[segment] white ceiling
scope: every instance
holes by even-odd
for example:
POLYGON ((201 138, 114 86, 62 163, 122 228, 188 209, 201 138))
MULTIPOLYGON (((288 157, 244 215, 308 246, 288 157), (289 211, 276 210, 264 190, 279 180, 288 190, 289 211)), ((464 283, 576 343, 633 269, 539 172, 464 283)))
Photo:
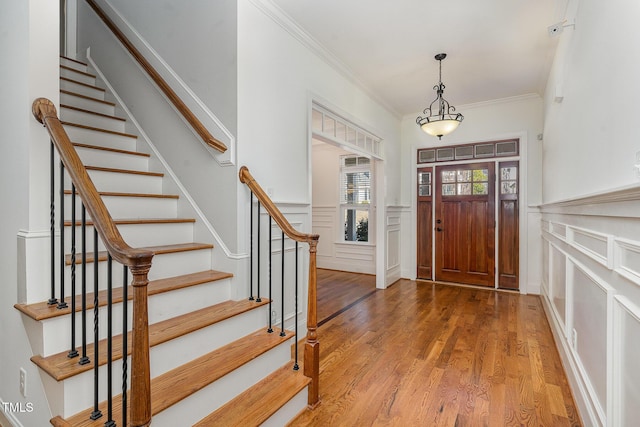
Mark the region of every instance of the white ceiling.
POLYGON ((543 94, 558 39, 548 36, 547 27, 564 19, 568 0, 270 0, 308 33, 312 38, 338 58, 362 83, 398 115, 417 113, 427 107, 435 97, 433 87, 438 81, 438 63, 433 57, 442 51, 448 55, 442 63, 442 79, 446 86, 444 97, 454 106, 532 93, 543 94))

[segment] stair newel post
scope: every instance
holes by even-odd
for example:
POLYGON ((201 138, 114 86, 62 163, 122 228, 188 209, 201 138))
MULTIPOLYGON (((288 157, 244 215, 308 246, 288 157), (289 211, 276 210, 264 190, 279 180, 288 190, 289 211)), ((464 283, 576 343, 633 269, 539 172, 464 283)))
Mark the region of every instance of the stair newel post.
POLYGON ((148 275, 151 265, 151 257, 138 259, 136 264, 129 266, 133 277, 133 314, 132 337, 131 388, 130 394, 131 398, 130 405, 130 426, 135 427, 148 426, 151 422, 150 368, 149 349, 149 335, 147 295, 148 275))
POLYGON ((311 379, 311 383, 309 387, 308 402, 309 407, 315 407, 319 402, 319 344, 317 334, 317 282, 316 259, 318 236, 314 236, 315 238, 309 241, 309 272, 308 295, 307 320, 307 336, 305 345, 304 362, 304 374, 311 379))

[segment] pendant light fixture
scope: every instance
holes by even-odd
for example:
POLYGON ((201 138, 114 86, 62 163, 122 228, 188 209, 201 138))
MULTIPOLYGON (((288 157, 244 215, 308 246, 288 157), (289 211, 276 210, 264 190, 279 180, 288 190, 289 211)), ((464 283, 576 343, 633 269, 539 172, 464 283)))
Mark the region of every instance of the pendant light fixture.
POLYGON ((436 136, 440 139, 443 136, 453 132, 464 118, 462 114, 455 112, 455 107, 450 105, 443 97, 445 86, 442 82, 442 60, 446 58, 446 53, 441 53, 434 56, 439 63, 440 72, 439 77, 439 83, 432 88, 438 93, 436 99, 423 111, 424 117, 419 115, 416 119, 416 123, 429 135, 436 136), (437 104, 437 112, 434 111, 434 104, 437 104))

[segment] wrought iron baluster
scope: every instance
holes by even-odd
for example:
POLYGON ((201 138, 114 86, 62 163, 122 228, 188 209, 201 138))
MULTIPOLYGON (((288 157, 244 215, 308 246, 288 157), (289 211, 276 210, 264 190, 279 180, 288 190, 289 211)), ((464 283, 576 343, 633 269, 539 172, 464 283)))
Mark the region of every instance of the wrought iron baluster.
POLYGON ((82 205, 81 214, 81 264, 82 268, 81 285, 81 310, 82 332, 82 356, 79 361, 80 366, 90 362, 87 353, 87 293, 86 284, 87 280, 86 273, 87 272, 86 259, 87 250, 86 245, 86 209, 83 203, 82 205))
POLYGON ((295 243, 295 360, 293 370, 299 370, 298 357, 298 240, 295 243))
POLYGON ((107 421, 104 423, 105 427, 115 427, 115 421, 113 421, 113 408, 112 385, 112 368, 113 336, 112 325, 113 321, 112 314, 113 295, 112 282, 112 259, 111 254, 108 254, 107 261, 107 421))
POLYGON ((257 243, 257 295, 256 302, 261 302, 260 288, 261 278, 261 274, 260 256, 261 248, 260 243, 261 237, 260 226, 261 222, 260 213, 260 202, 258 199, 257 206, 257 236, 258 240, 257 243))
POLYGON ((60 174, 59 179, 60 191, 59 189, 60 197, 60 223, 59 221, 60 229, 60 298, 57 307, 59 309, 63 309, 69 307, 65 301, 64 291, 65 285, 65 265, 66 259, 65 255, 64 234, 64 205, 65 207, 64 198, 64 166, 61 160, 60 162, 59 168, 60 174))
POLYGON ((51 282, 51 290, 50 297, 48 301, 49 305, 57 304, 57 300, 55 297, 55 173, 54 150, 54 144, 51 140, 50 153, 50 240, 51 262, 50 268, 51 282))
POLYGON ((76 198, 75 187, 72 183, 71 208, 71 346, 68 354, 68 358, 73 358, 79 355, 75 345, 76 340, 75 336, 76 332, 76 256, 76 198))
POLYGON ((122 360, 123 358, 122 367, 122 425, 127 427, 127 398, 128 380, 127 382, 128 374, 128 268, 125 264, 123 268, 123 329, 122 334, 123 338, 122 345, 122 360))
POLYGON ((285 315, 285 254, 285 234, 282 230, 281 241, 281 329, 280 336, 286 336, 284 327, 285 315))
POLYGON ((268 242, 269 259, 268 266, 268 287, 269 309, 269 324, 268 333, 273 333, 272 322, 272 286, 272 218, 269 214, 268 242))
POLYGON ((99 320, 98 316, 99 312, 98 285, 99 280, 98 277, 98 261, 99 257, 98 248, 98 234, 94 223, 94 257, 93 261, 94 275, 94 408, 90 417, 93 421, 99 418, 103 415, 99 409, 98 395, 99 383, 99 377, 98 373, 99 361, 98 355, 99 347, 99 320))
POLYGON ((254 239, 253 232, 253 192, 250 192, 250 295, 249 300, 254 300, 253 285, 254 284, 253 280, 253 237, 254 239))

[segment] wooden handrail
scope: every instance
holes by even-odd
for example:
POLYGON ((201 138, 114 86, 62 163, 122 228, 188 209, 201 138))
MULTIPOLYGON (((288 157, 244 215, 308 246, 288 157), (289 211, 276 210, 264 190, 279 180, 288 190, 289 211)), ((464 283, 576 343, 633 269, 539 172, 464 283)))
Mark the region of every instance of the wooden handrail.
POLYGON ((178 96, 175 92, 153 67, 144 57, 141 53, 127 38, 119 29, 115 24, 97 4, 94 0, 86 0, 96 13, 141 66, 149 75, 156 84, 164 93, 194 130, 202 139, 206 144, 223 153, 227 150, 226 145, 213 136, 195 115, 178 96))
POLYGON ((131 426, 146 426, 150 424, 151 416, 148 317, 147 304, 147 294, 148 274, 154 253, 148 250, 131 248, 122 238, 112 218, 97 191, 60 121, 54 104, 46 98, 37 98, 32 105, 32 112, 37 121, 45 126, 68 174, 93 222, 94 226, 107 250, 116 261, 129 267, 133 277, 133 323, 131 379, 131 426))
POLYGON ((317 242, 319 238, 319 235, 302 233, 294 229, 288 221, 269 197, 255 180, 245 165, 240 168, 239 175, 240 181, 248 186, 262 205, 273 218, 285 234, 291 239, 299 242, 310 243, 313 241, 317 242))
POLYGON ((304 375, 311 379, 308 396, 308 406, 312 408, 319 404, 319 343, 317 333, 317 271, 316 258, 319 235, 302 233, 294 229, 274 203, 255 180, 246 166, 241 166, 239 173, 239 180, 248 186, 260 203, 288 237, 295 241, 309 244, 309 266, 307 320, 307 331, 304 355, 304 375))

